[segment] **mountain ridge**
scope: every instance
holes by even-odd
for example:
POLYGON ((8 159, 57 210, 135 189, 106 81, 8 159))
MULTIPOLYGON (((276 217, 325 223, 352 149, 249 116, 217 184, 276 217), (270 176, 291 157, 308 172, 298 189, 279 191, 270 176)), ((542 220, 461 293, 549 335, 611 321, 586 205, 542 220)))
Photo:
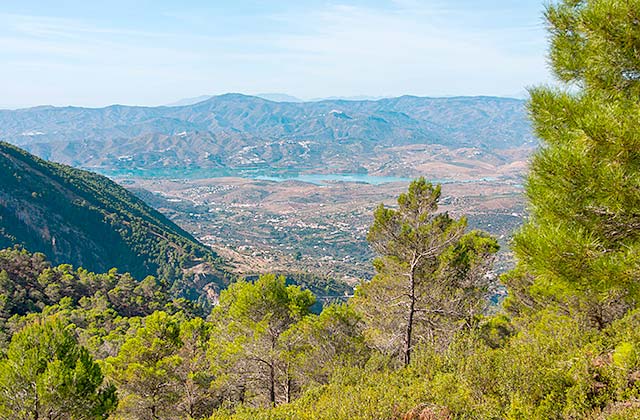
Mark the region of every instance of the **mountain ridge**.
POLYGON ((90 109, 102 109, 117 106, 124 107, 147 108, 176 107, 188 106, 215 98, 223 97, 229 95, 234 95, 251 98, 258 98, 272 102, 286 102, 288 101, 269 99, 268 96, 281 96, 296 99, 288 102, 295 103, 313 103, 331 101, 364 102, 375 102, 388 99, 406 98, 439 99, 443 100, 465 98, 479 98, 513 100, 525 103, 527 100, 524 96, 512 95, 463 95, 441 96, 424 96, 420 95, 406 94, 395 96, 369 96, 365 95, 347 96, 338 96, 320 97, 308 99, 303 99, 283 93, 273 93, 247 94, 239 92, 228 92, 215 95, 202 95, 194 97, 184 98, 164 104, 156 105, 129 105, 116 103, 100 106, 55 105, 49 104, 43 104, 31 106, 12 108, 0 108, 0 111, 14 111, 33 110, 50 108, 52 109, 67 108, 90 109), (178 104, 184 101, 184 104, 178 104))
POLYGON ((115 169, 143 167, 148 168, 186 167, 219 168, 265 167, 274 168, 335 168, 340 171, 359 170, 364 166, 369 171, 377 171, 372 161, 379 150, 410 145, 442 145, 452 149, 473 148, 489 152, 499 152, 506 149, 535 146, 536 142, 527 119, 523 100, 494 97, 427 98, 408 95, 371 101, 329 100, 317 102, 279 102, 237 93, 227 93, 194 104, 174 107, 145 107, 116 105, 100 108, 64 107, 42 107, 11 111, 0 111, 0 139, 17 145, 43 158, 79 167, 115 169))

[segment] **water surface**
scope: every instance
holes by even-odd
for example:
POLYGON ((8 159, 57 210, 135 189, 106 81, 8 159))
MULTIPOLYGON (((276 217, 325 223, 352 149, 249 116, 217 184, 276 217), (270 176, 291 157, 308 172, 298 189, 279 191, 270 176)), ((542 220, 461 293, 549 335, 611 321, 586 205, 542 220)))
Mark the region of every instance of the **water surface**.
MULTIPOLYGON (((346 173, 306 174, 294 170, 263 168, 246 168, 240 169, 218 168, 177 168, 160 168, 148 169, 144 168, 120 169, 86 168, 112 178, 165 179, 185 179, 190 180, 229 177, 236 177, 254 180, 262 180, 279 182, 292 180, 319 185, 338 182, 361 183, 375 185, 396 182, 409 183, 413 178, 408 177, 371 175, 364 173, 346 173)), ((464 180, 454 179, 440 179, 426 178, 429 182, 441 184, 458 183, 495 182, 496 178, 484 178, 464 180)))
POLYGON ((172 179, 202 179, 228 177, 237 177, 255 180, 264 180, 280 182, 290 180, 305 182, 320 185, 335 182, 356 182, 377 185, 392 182, 410 182, 412 178, 389 176, 378 176, 366 174, 333 173, 325 174, 306 174, 291 170, 257 169, 199 168, 161 168, 149 169, 143 168, 121 169, 87 168, 112 178, 172 179))

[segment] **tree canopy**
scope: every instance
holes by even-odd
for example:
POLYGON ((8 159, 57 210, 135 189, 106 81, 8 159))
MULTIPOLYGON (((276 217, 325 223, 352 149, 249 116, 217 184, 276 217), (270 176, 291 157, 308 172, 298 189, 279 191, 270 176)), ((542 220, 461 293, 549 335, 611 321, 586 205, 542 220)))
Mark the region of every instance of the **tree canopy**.
POLYGON ((514 294, 512 309, 538 308, 554 301, 576 314, 584 314, 594 325, 603 326, 621 316, 638 301, 640 268, 640 132, 640 57, 637 52, 640 38, 639 19, 640 1, 585 1, 565 0, 548 7, 546 13, 551 39, 550 57, 553 71, 564 86, 560 88, 542 87, 531 90, 530 112, 536 133, 544 144, 533 158, 526 188, 531 218, 516 236, 514 248, 520 264, 519 271, 508 279, 514 294))
POLYGON ((465 233, 466 219, 454 220, 446 213, 437 213, 437 205, 441 190, 440 186, 434 186, 421 177, 411 183, 407 192, 399 196, 397 210, 380 205, 375 211, 373 224, 368 235, 370 243, 379 256, 374 262, 377 274, 370 283, 363 284, 358 291, 355 302, 356 306, 362 310, 368 323, 367 335, 377 348, 392 354, 401 354, 404 364, 410 364, 412 350, 415 344, 425 340, 432 344, 438 339, 445 339, 462 325, 469 322, 484 309, 487 301, 487 269, 491 267, 492 256, 498 249, 497 242, 485 234, 478 232, 465 233))
POLYGON ((12 337, 5 359, 0 361, 0 419, 48 419, 80 419, 93 420, 107 418, 117 403, 115 387, 106 385, 100 368, 85 348, 79 345, 69 327, 56 317, 33 322, 12 337))

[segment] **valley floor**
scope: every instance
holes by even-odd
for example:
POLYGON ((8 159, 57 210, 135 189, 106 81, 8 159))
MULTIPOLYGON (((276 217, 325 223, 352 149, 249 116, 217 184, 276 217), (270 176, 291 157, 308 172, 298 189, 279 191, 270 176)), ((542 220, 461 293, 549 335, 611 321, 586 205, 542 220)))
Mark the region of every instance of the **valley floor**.
MULTIPOLYGON (((353 285, 360 279, 370 278, 373 272, 371 261, 373 256, 366 241, 366 233, 372 221, 374 208, 381 203, 393 206, 397 196, 406 189, 408 183, 396 182, 377 185, 351 182, 326 182, 319 185, 291 180, 281 182, 228 177, 204 179, 120 179, 130 189, 228 260, 239 274, 253 274, 271 271, 308 272, 341 280, 353 285)), ((457 217, 467 215, 471 227, 485 230, 498 237, 503 247, 497 268, 499 272, 510 266, 510 256, 506 246, 512 231, 522 223, 524 210, 521 186, 517 177, 487 181, 470 182, 454 181, 443 185, 442 209, 457 217)))

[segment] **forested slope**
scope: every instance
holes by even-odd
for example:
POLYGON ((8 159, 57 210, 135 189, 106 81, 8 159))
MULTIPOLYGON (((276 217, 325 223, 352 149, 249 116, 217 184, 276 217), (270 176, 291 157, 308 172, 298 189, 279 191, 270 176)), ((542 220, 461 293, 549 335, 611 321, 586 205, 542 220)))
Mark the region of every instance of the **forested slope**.
MULTIPOLYGON (((138 278, 153 275, 171 281, 182 278, 185 270, 197 264, 206 263, 211 269, 217 256, 186 232, 122 187, 100 175, 45 161, 6 143, 0 143, 0 247, 21 245, 34 252, 44 252, 55 263, 68 263, 98 272, 103 272, 115 267, 138 278)), ((209 269, 217 280, 221 280, 222 274, 209 269)))

